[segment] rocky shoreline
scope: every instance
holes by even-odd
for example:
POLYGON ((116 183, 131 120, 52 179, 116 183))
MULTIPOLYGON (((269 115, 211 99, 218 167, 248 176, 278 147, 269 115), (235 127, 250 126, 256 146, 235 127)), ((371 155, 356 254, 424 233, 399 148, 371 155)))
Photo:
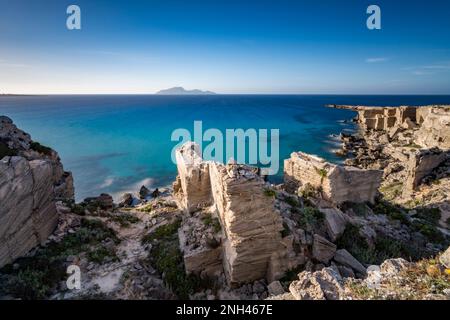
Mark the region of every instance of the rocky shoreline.
POLYGON ((75 204, 72 175, 64 171, 56 152, 31 140, 30 136, 14 126, 8 117, 0 117, 0 279, 0 298, 11 299, 279 299, 287 300, 412 299, 450 299, 450 106, 393 107, 333 106, 356 111, 360 130, 354 134, 341 134, 342 148, 337 153, 345 158, 345 165, 335 165, 313 155, 295 151, 285 162, 284 184, 272 185, 259 176, 256 168, 233 163, 223 164, 203 160, 196 143, 187 143, 176 151, 178 176, 171 189, 149 190, 143 186, 135 195, 126 193, 117 205, 107 193, 75 204), (78 265, 82 273, 82 290, 68 290, 66 283, 68 265, 78 265))

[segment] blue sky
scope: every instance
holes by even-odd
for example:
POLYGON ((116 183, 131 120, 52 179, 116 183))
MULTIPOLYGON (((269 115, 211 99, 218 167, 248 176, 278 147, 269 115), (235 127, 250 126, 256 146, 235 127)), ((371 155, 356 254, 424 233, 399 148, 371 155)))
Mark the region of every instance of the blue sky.
POLYGON ((167 87, 180 86, 210 90, 221 93, 334 93, 375 94, 450 94, 450 0, 410 1, 351 0, 259 1, 212 0, 208 1, 156 1, 28 0, 0 0, 0 92, 23 93, 151 93, 167 87), (66 9, 72 3, 81 7, 82 30, 69 31, 66 27, 66 9), (366 26, 366 8, 372 4, 380 5, 382 17, 382 30, 368 30, 366 26))

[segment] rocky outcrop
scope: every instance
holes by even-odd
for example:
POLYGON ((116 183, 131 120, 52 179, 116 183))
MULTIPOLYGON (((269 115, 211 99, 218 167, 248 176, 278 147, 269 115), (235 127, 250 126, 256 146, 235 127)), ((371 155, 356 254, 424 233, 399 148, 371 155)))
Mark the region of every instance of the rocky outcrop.
POLYGON ((176 156, 178 175, 176 180, 173 185, 173 191, 179 205, 179 207, 188 212, 191 212, 207 206, 211 204, 211 188, 209 172, 209 163, 203 160, 201 156, 201 151, 198 145, 192 142, 188 142, 176 150, 176 156))
POLYGON ((3 157, 0 162, 0 267, 11 262, 24 255, 35 246, 44 242, 55 228, 58 220, 58 212, 55 204, 57 200, 66 199, 73 200, 74 192, 72 175, 68 172, 64 172, 63 167, 56 152, 51 149, 32 141, 30 136, 15 126, 9 118, 0 116, 0 142, 15 155, 3 157))
POLYGON ((319 191, 326 200, 338 204, 346 202, 352 202, 356 203, 363 202, 373 202, 381 182, 383 172, 379 170, 366 170, 353 167, 348 167, 332 164, 327 162, 321 158, 300 152, 294 152, 289 159, 285 160, 284 165, 284 178, 287 189, 295 190, 299 188, 301 192, 306 188, 310 186, 319 191))
POLYGON ((428 175, 433 172, 433 170, 446 160, 448 156, 447 153, 443 152, 438 149, 423 149, 421 150, 412 151, 409 155, 409 159, 406 167, 407 177, 404 187, 403 191, 403 195, 406 197, 410 195, 419 185, 424 177, 428 175))
POLYGON ((293 297, 297 300, 340 300, 344 298, 344 290, 342 277, 340 275, 337 271, 330 267, 313 273, 306 271, 303 272, 298 275, 299 279, 291 283, 289 289, 293 297))
POLYGON ((359 106, 337 105, 331 105, 330 107, 342 109, 350 109, 358 112, 357 122, 365 129, 386 130, 393 127, 400 126, 404 123, 409 121, 416 122, 416 111, 417 107, 410 106, 390 107, 381 107, 359 106))
MULTIPOLYGON (((283 228, 280 215, 274 207, 274 197, 265 193, 265 180, 259 176, 254 168, 243 165, 232 164, 224 165, 219 163, 207 162, 202 160, 198 146, 194 143, 189 142, 176 151, 177 166, 179 174, 174 186, 175 193, 179 207, 192 214, 211 203, 217 215, 223 234, 223 238, 221 242, 221 256, 218 249, 196 244, 194 251, 186 244, 182 249, 185 255, 188 272, 207 273, 215 272, 217 258, 222 259, 223 268, 228 282, 232 286, 268 277, 271 281, 282 274, 279 268, 287 268, 279 262, 290 245, 284 244, 281 235, 283 228), (206 263, 197 263, 202 260, 206 263)), ((191 228, 184 224, 182 238, 186 239, 189 235, 183 235, 191 228)), ((201 220, 205 218, 202 211, 197 219, 201 220)), ((193 223, 192 218, 185 218, 186 223, 193 223)))
POLYGON ((212 216, 213 213, 198 211, 190 215, 184 215, 182 225, 178 232, 180 248, 183 255, 186 273, 212 278, 217 277, 223 271, 222 262, 222 249, 221 245, 223 237, 218 219, 212 216))
POLYGON ((224 247, 224 269, 230 284, 239 284, 266 277, 271 255, 281 249, 281 233, 283 229, 280 214, 274 210, 274 197, 267 196, 264 191, 265 183, 263 179, 255 173, 253 169, 242 165, 224 165, 215 163, 210 166, 212 192, 214 200, 225 235, 224 247))
POLYGON ((415 134, 416 143, 426 148, 438 147, 445 150, 450 149, 450 107, 430 107, 428 108, 419 108, 417 111, 417 118, 420 125, 419 129, 415 134))

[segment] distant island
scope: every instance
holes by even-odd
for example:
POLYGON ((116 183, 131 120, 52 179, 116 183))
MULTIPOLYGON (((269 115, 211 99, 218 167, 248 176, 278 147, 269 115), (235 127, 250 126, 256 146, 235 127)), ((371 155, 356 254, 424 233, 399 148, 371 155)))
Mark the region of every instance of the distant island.
POLYGON ((174 87, 167 89, 161 90, 156 93, 158 95, 211 95, 216 94, 216 93, 209 91, 204 91, 196 89, 191 90, 187 90, 182 87, 174 87))

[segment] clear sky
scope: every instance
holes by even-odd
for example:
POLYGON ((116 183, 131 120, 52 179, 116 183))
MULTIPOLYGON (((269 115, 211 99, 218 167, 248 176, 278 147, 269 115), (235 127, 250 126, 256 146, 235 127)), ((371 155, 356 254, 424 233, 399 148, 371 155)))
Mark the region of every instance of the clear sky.
POLYGON ((9 93, 150 93, 173 86, 181 86, 224 93, 320 93, 393 94, 397 93, 430 94, 450 94, 450 0, 370 0, 241 1, 231 0, 188 1, 156 0, 139 1, 95 0, 0 0, 0 92, 9 93), (82 29, 69 31, 66 27, 66 9, 71 3, 81 7, 82 29), (366 9, 371 3, 381 7, 382 30, 368 30, 366 9))

